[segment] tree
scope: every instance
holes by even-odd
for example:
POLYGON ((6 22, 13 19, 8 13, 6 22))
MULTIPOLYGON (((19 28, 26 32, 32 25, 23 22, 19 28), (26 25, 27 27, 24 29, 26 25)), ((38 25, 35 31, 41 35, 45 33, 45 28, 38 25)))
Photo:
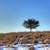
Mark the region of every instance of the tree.
POLYGON ((34 19, 27 19, 29 20, 25 20, 23 23, 23 25, 25 28, 29 28, 31 33, 32 29, 34 29, 38 27, 39 25, 39 21, 34 19))

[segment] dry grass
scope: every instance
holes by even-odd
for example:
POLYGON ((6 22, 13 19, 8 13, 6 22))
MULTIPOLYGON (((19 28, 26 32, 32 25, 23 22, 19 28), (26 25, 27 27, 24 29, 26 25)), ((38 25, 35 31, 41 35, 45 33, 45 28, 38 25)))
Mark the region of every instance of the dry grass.
POLYGON ((16 44, 19 41, 23 44, 23 43, 34 43, 35 40, 40 39, 42 41, 42 43, 50 43, 50 32, 32 32, 31 34, 30 32, 18 32, 17 34, 16 32, 8 33, 7 34, 0 34, 0 45, 7 45, 7 44, 12 44, 13 43, 16 44), (14 43, 15 42, 15 43, 14 43))

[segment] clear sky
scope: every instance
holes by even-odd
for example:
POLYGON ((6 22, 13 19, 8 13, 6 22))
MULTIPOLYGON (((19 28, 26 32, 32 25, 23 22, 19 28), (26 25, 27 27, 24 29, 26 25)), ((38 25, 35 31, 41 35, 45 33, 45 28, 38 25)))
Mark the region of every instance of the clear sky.
POLYGON ((0 32, 16 32, 20 31, 24 31, 28 30, 26 29, 22 26, 22 24, 25 19, 32 18, 36 19, 40 21, 40 26, 36 29, 34 30, 39 31, 43 31, 48 30, 49 32, 50 28, 50 0, 0 0, 0 32))

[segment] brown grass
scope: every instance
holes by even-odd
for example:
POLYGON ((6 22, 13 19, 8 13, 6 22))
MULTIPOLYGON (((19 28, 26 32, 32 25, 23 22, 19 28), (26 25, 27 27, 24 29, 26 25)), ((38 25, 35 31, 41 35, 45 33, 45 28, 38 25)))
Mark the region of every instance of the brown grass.
POLYGON ((12 44, 13 43, 16 44, 18 41, 21 41, 21 42, 23 44, 23 43, 34 43, 35 40, 40 39, 42 41, 42 43, 50 43, 50 32, 47 31, 47 32, 31 32, 31 33, 30 32, 17 32, 17 33, 16 32, 7 33, 7 34, 0 34, 0 45, 7 45, 7 44, 12 44), (16 41, 16 42, 15 41, 16 41), (15 42, 15 43, 14 43, 15 42))

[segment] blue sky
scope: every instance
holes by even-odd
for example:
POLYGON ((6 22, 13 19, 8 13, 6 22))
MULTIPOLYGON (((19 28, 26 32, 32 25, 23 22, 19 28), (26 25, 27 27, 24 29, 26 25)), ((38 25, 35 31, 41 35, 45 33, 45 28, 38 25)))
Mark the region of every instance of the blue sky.
POLYGON ((22 25, 23 21, 26 19, 30 18, 34 18, 40 21, 40 26, 36 29, 33 31, 44 31, 48 30, 49 32, 50 28, 50 0, 0 0, 0 32, 13 32, 24 31, 28 31, 28 29, 24 28, 22 25))

